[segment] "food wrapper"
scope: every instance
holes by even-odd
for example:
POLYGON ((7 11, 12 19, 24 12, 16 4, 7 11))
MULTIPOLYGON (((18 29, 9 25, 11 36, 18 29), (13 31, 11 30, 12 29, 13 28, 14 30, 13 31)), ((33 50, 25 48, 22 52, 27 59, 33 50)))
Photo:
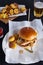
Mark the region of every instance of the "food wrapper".
POLYGON ((42 24, 40 19, 36 19, 31 22, 29 21, 23 21, 17 22, 13 21, 15 22, 10 21, 12 22, 9 21, 9 35, 8 33, 7 37, 12 35, 13 33, 18 31, 19 30, 23 27, 33 27, 36 31, 37 29, 38 35, 37 39, 38 39, 36 44, 34 48, 33 49, 33 53, 31 53, 27 51, 23 48, 19 46, 18 45, 16 49, 12 49, 8 47, 6 49, 5 56, 5 60, 7 63, 11 63, 16 64, 14 63, 18 64, 17 63, 25 64, 29 64, 39 62, 40 60, 43 61, 43 36, 42 32, 43 34, 42 28, 42 24), (18 52, 21 50, 23 50, 23 53, 21 54, 18 52))

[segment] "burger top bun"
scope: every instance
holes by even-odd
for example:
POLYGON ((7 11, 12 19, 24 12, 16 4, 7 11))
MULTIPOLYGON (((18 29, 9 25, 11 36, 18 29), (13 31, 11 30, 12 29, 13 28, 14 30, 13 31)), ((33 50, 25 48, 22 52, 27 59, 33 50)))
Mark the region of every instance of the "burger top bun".
POLYGON ((34 28, 28 27, 24 27, 20 29, 18 33, 19 34, 19 38, 20 37, 23 39, 31 41, 32 40, 37 37, 37 33, 36 30, 32 29, 34 28))

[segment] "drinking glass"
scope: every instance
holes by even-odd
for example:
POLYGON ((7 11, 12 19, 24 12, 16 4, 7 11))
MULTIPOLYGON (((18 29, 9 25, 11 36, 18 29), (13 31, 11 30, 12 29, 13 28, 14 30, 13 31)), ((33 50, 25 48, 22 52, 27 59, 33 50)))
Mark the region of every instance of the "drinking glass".
POLYGON ((43 15, 43 4, 42 0, 34 0, 34 16, 37 17, 42 17, 43 15))

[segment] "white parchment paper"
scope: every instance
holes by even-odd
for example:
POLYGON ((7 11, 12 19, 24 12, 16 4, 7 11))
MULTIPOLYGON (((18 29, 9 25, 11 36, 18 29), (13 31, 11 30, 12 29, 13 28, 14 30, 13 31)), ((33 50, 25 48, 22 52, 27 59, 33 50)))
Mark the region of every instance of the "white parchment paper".
MULTIPOLYGON (((31 53, 27 51, 23 48, 19 46, 18 45, 16 49, 12 49, 6 46, 6 47, 5 56, 5 61, 8 63, 14 63, 12 64, 16 63, 29 64, 37 62, 41 60, 43 61, 43 36, 42 32, 43 34, 42 29, 42 24, 40 19, 36 19, 31 22, 27 21, 15 22, 16 21, 12 22, 14 21, 9 21, 9 34, 6 35, 7 38, 15 32, 17 32, 20 28, 25 27, 33 27, 36 31, 37 29, 38 35, 38 40, 36 44, 33 48, 33 51, 35 52, 31 53), (20 55, 19 50, 23 50, 23 54, 21 54, 20 55)), ((6 42, 6 38, 4 38, 5 40, 6 42)), ((3 47, 4 49, 5 47, 5 46, 3 47)), ((4 46, 4 41, 3 44, 4 46)))

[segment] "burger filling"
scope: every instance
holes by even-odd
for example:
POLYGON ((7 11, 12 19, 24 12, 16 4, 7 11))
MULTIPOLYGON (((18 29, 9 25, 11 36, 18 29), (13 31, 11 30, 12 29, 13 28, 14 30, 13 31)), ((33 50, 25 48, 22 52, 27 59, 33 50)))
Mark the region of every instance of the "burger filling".
POLYGON ((19 45, 24 46, 31 46, 31 43, 34 44, 36 40, 36 38, 35 38, 32 40, 31 41, 23 39, 19 37, 18 36, 17 42, 19 45))

